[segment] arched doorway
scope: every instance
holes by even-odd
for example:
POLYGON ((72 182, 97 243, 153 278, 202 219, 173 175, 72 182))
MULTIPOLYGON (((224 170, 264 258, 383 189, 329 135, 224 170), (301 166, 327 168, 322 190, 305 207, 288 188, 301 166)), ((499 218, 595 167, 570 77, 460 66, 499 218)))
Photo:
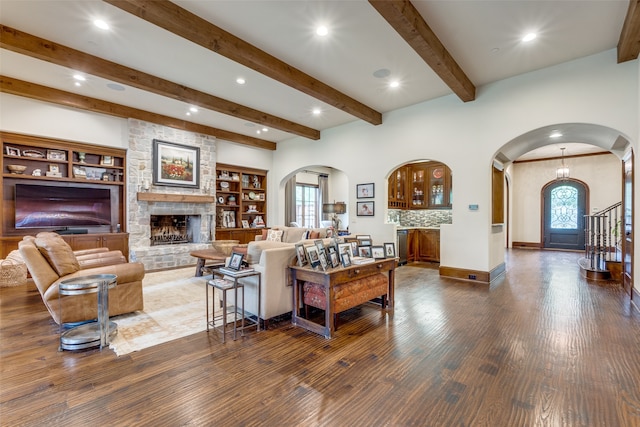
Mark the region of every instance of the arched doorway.
POLYGON ((584 216, 587 211, 586 201, 588 189, 586 185, 580 181, 567 179, 549 183, 542 190, 543 204, 543 220, 542 224, 543 238, 543 247, 551 249, 584 250, 585 246, 584 221, 584 216))

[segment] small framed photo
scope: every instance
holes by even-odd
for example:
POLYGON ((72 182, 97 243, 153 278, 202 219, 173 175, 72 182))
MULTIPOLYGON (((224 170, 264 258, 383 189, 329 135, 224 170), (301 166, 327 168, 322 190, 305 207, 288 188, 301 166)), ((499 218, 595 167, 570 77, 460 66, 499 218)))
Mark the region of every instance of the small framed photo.
POLYGON ((55 164, 50 164, 48 168, 48 171, 52 173, 58 173, 60 172, 59 167, 59 165, 55 164))
POLYGON ((65 151, 57 150, 47 150, 47 159, 51 160, 66 161, 66 153, 65 151))
POLYGON ((358 248, 359 248, 358 241, 356 240, 349 242, 351 246, 352 251, 351 255, 354 256, 358 256, 359 253, 358 248))
POLYGON ((303 266, 307 264, 307 260, 304 245, 302 244, 295 244, 297 259, 297 265, 302 267, 303 266))
POLYGON ((338 252, 340 255, 344 253, 352 253, 351 244, 352 243, 345 242, 347 243, 342 243, 338 244, 338 252))
POLYGON ((242 220, 242 228, 250 228, 250 226, 248 220, 242 220))
POLYGON ((100 165, 105 166, 114 166, 114 159, 112 156, 108 156, 104 155, 106 156, 101 156, 100 165))
POLYGON ((394 258, 396 257, 395 244, 392 242, 388 243, 384 243, 385 254, 386 258, 394 258))
POLYGON ((384 259, 385 257, 385 251, 384 246, 380 245, 378 246, 372 246, 370 247, 371 251, 371 257, 375 259, 384 259))
POLYGON ((358 246, 371 246, 372 244, 372 240, 369 238, 364 238, 362 239, 358 239, 358 246))
POLYGON ((359 246, 358 249, 358 256, 360 257, 364 257, 371 258, 372 256, 371 250, 371 246, 359 246))
POLYGON ((341 258, 342 266, 345 267, 349 267, 351 264, 351 257, 349 253, 347 252, 343 253, 340 254, 341 258))
POLYGON ((11 156, 15 156, 19 157, 21 154, 19 149, 14 147, 6 146, 5 147, 5 151, 7 155, 11 156))
POLYGON ((86 172, 86 169, 83 167, 74 166, 73 169, 73 176, 76 178, 85 178, 85 180, 87 176, 86 172))
POLYGON ((330 251, 329 256, 329 260, 331 264, 331 267, 334 268, 338 267, 340 264, 340 260, 339 260, 337 252, 334 250, 335 251, 330 251))
POLYGON ((368 183, 366 184, 357 184, 357 197, 358 199, 367 198, 372 198, 375 196, 374 191, 374 183, 368 183))
POLYGON ((229 263, 228 267, 231 269, 236 270, 240 270, 242 263, 242 261, 244 254, 235 252, 232 252, 229 263))
POLYGON ((324 251, 323 252, 319 252, 319 256, 320 264, 324 272, 325 271, 326 271, 329 265, 329 262, 326 255, 324 251))
POLYGON ((316 240, 314 240, 314 244, 318 250, 318 254, 325 253, 325 251, 324 242, 320 239, 316 240))
POLYGON ((320 260, 319 256, 318 249, 315 245, 310 245, 305 247, 305 248, 307 254, 308 262, 310 263, 311 267, 315 269, 316 268, 320 265, 320 260))
POLYGON ((357 216, 374 216, 374 202, 372 201, 368 201, 364 202, 357 202, 356 204, 356 208, 357 216))

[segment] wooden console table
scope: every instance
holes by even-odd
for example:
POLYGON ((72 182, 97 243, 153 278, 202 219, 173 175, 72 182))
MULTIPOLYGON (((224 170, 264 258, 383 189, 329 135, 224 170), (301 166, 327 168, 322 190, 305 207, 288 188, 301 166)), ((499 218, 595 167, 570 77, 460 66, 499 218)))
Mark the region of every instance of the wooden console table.
POLYGON ((394 300, 394 288, 395 270, 398 259, 390 258, 360 265, 355 265, 345 268, 340 267, 325 271, 313 269, 307 265, 302 267, 294 266, 289 267, 293 283, 293 300, 292 323, 308 330, 322 335, 326 338, 331 338, 335 328, 334 321, 334 316, 331 303, 334 299, 334 288, 339 285, 351 282, 381 273, 388 273, 387 307, 393 310, 394 300), (325 320, 324 325, 314 322, 301 316, 302 288, 305 281, 324 285, 326 305, 325 310, 325 320))

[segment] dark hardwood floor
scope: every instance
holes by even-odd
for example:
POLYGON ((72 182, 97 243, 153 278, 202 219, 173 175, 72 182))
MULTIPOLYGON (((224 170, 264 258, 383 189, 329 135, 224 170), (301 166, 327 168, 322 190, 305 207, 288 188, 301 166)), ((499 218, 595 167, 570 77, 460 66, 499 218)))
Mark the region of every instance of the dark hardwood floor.
POLYGON ((335 339, 328 340, 282 321, 269 329, 223 345, 214 332, 204 332, 118 358, 112 351, 58 352, 58 332, 36 292, 18 288, 0 288, 1 351, 0 418, 1 426, 101 426, 105 425, 204 426, 640 426, 640 314, 616 283, 587 282, 580 276, 577 264, 579 254, 553 251, 509 250, 506 274, 490 286, 439 278, 437 269, 408 266, 397 269, 396 306, 394 313, 383 312, 371 303, 343 313, 335 339))

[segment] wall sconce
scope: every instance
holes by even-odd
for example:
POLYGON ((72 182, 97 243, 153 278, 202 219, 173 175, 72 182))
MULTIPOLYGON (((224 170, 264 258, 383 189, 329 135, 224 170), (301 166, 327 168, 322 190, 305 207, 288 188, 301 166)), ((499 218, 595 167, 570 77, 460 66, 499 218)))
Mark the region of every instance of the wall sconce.
POLYGON ((343 202, 333 202, 335 203, 323 204, 323 214, 332 214, 331 219, 333 223, 334 228, 337 232, 340 228, 341 221, 338 215, 346 213, 346 204, 343 202))

